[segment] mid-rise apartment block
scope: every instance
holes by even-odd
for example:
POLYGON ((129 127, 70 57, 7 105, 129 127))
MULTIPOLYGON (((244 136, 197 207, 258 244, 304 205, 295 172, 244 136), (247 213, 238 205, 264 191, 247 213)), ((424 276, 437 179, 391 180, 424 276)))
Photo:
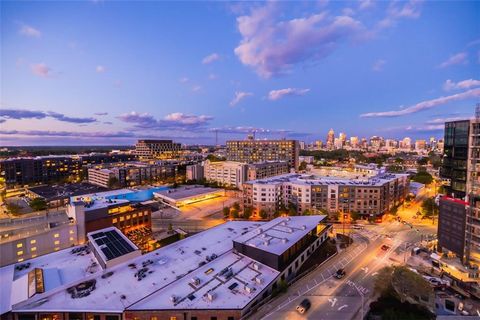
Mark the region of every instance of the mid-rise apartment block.
POLYGON ((366 218, 378 218, 403 202, 409 191, 409 180, 407 174, 392 174, 382 173, 374 176, 353 178, 336 178, 303 174, 289 174, 246 182, 243 187, 244 199, 244 206, 251 207, 257 214, 262 210, 269 214, 273 214, 283 206, 295 205, 299 214, 305 211, 335 213, 339 212, 347 214, 357 212, 366 218))
POLYGON ((161 159, 159 160, 169 159, 173 159, 178 158, 181 152, 181 143, 176 143, 171 140, 138 140, 135 146, 135 154, 142 160, 161 159))
POLYGON ((249 139, 247 140, 235 140, 227 141, 227 160, 248 163, 253 163, 269 161, 286 161, 291 169, 292 168, 298 169, 299 164, 299 142, 296 140, 259 140, 249 139))
POLYGON ((105 165, 88 166, 88 182, 92 184, 104 187, 110 187, 110 182, 112 178, 115 178, 118 184, 123 187, 130 186, 134 186, 156 181, 157 182, 165 182, 174 179, 176 174, 176 165, 153 164, 134 162, 128 162, 130 163, 125 163, 105 165))
POLYGON ((78 178, 83 172, 83 167, 92 164, 109 163, 123 161, 131 161, 136 159, 136 155, 126 154, 113 154, 94 154, 66 156, 52 156, 30 157, 12 158, 0 160, 0 177, 5 179, 5 183, 13 185, 24 185, 34 183, 49 183, 72 177, 78 178))
POLYGON ((265 161, 267 162, 254 163, 248 165, 247 174, 247 180, 253 180, 266 178, 279 175, 285 174, 289 172, 289 164, 285 161, 265 161))
POLYGON ((205 178, 204 171, 204 166, 200 163, 196 163, 198 164, 187 165, 186 168, 186 178, 188 182, 188 180, 195 181, 201 181, 205 178))

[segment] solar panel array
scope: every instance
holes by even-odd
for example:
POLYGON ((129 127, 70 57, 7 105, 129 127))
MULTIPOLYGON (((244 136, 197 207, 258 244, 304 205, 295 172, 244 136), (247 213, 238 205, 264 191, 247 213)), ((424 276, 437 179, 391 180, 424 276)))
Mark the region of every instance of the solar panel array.
POLYGON ((99 232, 91 236, 102 251, 108 260, 116 258, 134 251, 136 250, 119 234, 116 231, 112 230, 111 231, 99 232))

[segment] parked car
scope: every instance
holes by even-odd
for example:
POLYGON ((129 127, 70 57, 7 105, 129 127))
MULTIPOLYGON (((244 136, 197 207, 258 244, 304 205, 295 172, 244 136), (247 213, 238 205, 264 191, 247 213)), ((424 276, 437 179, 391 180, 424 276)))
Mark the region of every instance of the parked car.
POLYGON ((363 226, 359 225, 353 225, 353 227, 352 228, 356 230, 362 230, 365 228, 363 226))
POLYGON ((303 314, 311 307, 311 303, 308 299, 304 299, 296 308, 297 312, 301 313, 299 314, 303 314))
POLYGON ((338 269, 334 275, 337 279, 342 279, 346 274, 345 270, 342 268, 340 269, 338 269))
POLYGON ((381 249, 385 251, 386 251, 391 247, 389 246, 384 244, 384 245, 381 246, 381 249))

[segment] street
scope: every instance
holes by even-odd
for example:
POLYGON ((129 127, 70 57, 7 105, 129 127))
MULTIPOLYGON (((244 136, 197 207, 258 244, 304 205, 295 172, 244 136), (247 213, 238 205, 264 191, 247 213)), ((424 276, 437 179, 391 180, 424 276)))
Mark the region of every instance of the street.
MULTIPOLYGON (((413 244, 421 240, 421 234, 435 232, 431 226, 420 226, 413 228, 398 222, 368 225, 362 230, 351 231, 355 243, 348 248, 340 252, 334 257, 305 277, 299 280, 288 289, 287 293, 275 299, 261 308, 250 318, 255 319, 317 319, 321 320, 336 319, 363 319, 362 313, 367 312, 367 307, 374 295, 374 279, 378 271, 385 266, 395 263, 403 263, 404 259, 409 253, 413 244), (296 311, 296 307, 305 297, 311 301, 312 306, 305 315, 301 315, 296 311), (342 279, 336 279, 332 275, 339 268, 345 268, 346 276, 342 279), (385 250, 381 249, 383 245, 387 246, 385 250), (364 307, 362 312, 362 303, 364 307)), ((340 225, 337 231, 341 232, 342 227, 340 225)))

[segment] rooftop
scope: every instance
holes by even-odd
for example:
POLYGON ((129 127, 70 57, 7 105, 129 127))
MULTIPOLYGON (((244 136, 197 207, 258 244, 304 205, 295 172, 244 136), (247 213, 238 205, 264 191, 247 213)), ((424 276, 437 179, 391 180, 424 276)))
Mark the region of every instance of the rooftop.
MULTIPOLYGON (((148 307, 152 300, 144 297, 156 295, 155 306, 173 308, 184 308, 190 305, 194 308, 236 308, 245 304, 276 276, 278 272, 260 264, 260 270, 264 279, 263 284, 251 284, 254 291, 246 292, 238 279, 248 280, 252 272, 249 267, 253 261, 245 257, 240 258, 232 252, 233 244, 232 240, 244 233, 251 231, 263 223, 240 221, 231 221, 182 240, 101 272, 97 272, 88 277, 80 278, 57 290, 35 295, 30 299, 15 306, 16 311, 90 311, 121 312, 131 305, 135 308, 148 307), (75 291, 78 285, 93 280, 95 285, 93 290, 81 298, 73 298, 66 290, 75 291), (240 272, 225 282, 219 281, 217 273, 235 261, 232 269, 234 273, 240 272), (204 292, 216 285, 217 299, 210 301, 203 297, 204 292), (192 277, 199 277, 201 284, 208 284, 208 289, 206 286, 195 290, 188 284, 192 277), (195 291, 194 300, 184 299, 174 306, 170 299, 173 293, 181 299, 195 291), (237 282, 240 293, 227 287, 237 282), (212 267, 212 272, 205 273, 212 267)), ((53 264, 56 261, 50 258, 53 264)))
POLYGON ((192 185, 188 186, 184 186, 173 189, 165 190, 156 192, 153 194, 160 196, 168 198, 177 201, 193 197, 211 193, 221 191, 222 189, 208 187, 204 187, 199 185, 192 185))
POLYGON ((73 183, 71 184, 48 185, 33 187, 28 188, 28 190, 49 201, 57 199, 61 199, 69 197, 82 195, 103 192, 109 189, 86 183, 73 183))
POLYGON ((399 177, 407 177, 409 174, 393 174, 389 173, 381 174, 367 178, 363 177, 355 178, 329 177, 310 174, 302 174, 290 173, 288 174, 280 175, 262 179, 253 180, 245 182, 247 184, 262 184, 279 185, 285 183, 289 183, 299 185, 334 185, 357 186, 380 186, 399 177))
POLYGON ((260 249, 277 255, 280 255, 287 250, 300 239, 318 226, 326 217, 325 215, 316 215, 314 216, 296 216, 292 218, 288 217, 280 217, 272 220, 264 224, 258 228, 242 235, 234 240, 236 242, 260 249))
POLYGON ((63 285, 77 281, 101 270, 94 255, 84 246, 75 247, 40 256, 20 263, 10 265, 0 268, 0 308, 0 315, 11 310, 12 305, 28 299, 28 272, 38 268, 43 269, 44 273, 45 288, 46 294, 50 291, 63 285))

